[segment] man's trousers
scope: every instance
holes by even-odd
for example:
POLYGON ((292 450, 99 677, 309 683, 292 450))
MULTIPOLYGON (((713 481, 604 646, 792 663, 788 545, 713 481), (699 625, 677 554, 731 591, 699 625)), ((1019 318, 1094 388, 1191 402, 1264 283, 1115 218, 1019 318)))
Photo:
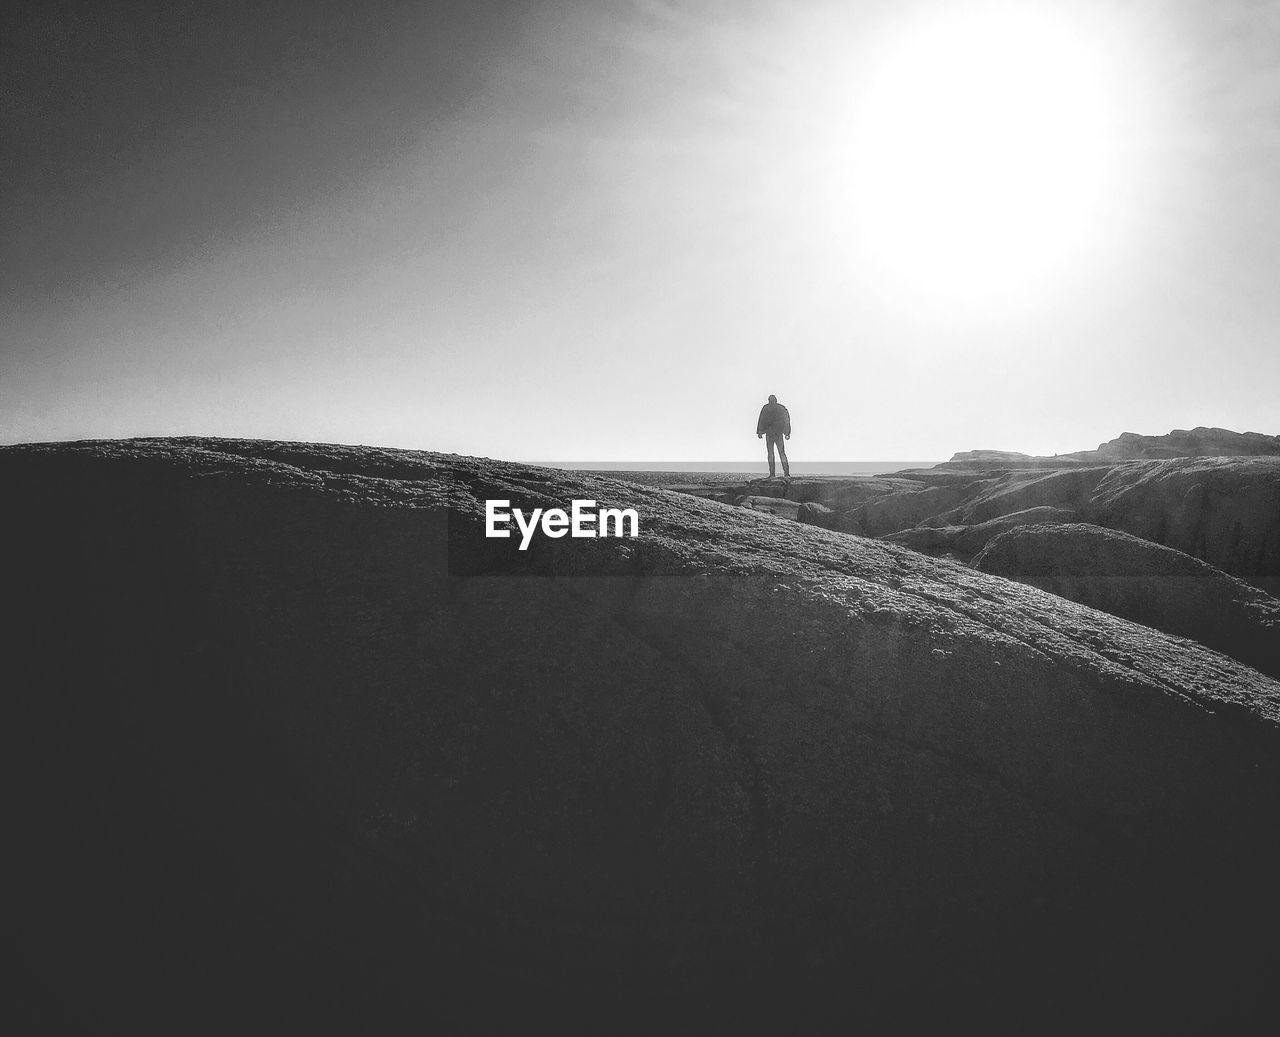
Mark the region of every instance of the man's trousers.
POLYGON ((771 478, 775 476, 775 446, 780 456, 785 477, 789 477, 789 464, 784 443, 784 433, 767 432, 765 436, 768 454, 769 469, 771 478))

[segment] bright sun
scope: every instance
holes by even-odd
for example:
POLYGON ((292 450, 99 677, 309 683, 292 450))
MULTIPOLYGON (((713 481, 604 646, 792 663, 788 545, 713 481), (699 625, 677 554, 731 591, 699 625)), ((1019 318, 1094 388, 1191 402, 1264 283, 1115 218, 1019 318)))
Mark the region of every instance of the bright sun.
POLYGON ((1037 280, 1057 275, 1094 242, 1114 191, 1114 133, 1110 131, 1111 84, 1098 49, 1048 16, 1001 7, 983 14, 939 15, 889 46, 867 92, 854 139, 857 232, 867 259, 899 281, 930 295, 977 299, 1028 292, 1037 280))

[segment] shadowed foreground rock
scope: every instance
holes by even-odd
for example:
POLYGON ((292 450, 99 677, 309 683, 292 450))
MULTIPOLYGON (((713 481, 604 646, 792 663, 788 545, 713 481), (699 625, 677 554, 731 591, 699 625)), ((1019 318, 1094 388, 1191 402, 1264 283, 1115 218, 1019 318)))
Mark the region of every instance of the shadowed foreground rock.
POLYGON ((1016 1033, 1196 1023, 1227 1029, 1270 1009, 1280 856, 1280 685, 1218 654, 1033 589, 911 551, 656 489, 485 460, 389 450, 222 440, 156 440, 0 449, 9 596, 23 607, 4 644, 19 802, 9 833, 19 877, 10 941, 22 952, 23 1016, 59 1030, 226 1032, 320 1026, 358 1032, 626 1031, 909 1032, 980 1025, 1016 1033), (481 536, 484 499, 559 506, 577 496, 640 511, 638 540, 538 540, 530 552, 481 536))

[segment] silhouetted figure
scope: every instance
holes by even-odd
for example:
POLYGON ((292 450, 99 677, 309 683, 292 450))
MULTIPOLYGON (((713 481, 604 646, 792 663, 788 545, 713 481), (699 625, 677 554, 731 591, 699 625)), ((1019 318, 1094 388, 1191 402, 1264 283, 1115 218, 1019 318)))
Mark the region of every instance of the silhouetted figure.
POLYGON ((789 464, 784 444, 784 439, 789 439, 791 428, 789 412, 786 407, 777 402, 777 396, 770 395, 759 416, 757 427, 757 437, 766 439, 770 477, 775 478, 775 447, 780 455, 785 479, 789 477, 789 464))

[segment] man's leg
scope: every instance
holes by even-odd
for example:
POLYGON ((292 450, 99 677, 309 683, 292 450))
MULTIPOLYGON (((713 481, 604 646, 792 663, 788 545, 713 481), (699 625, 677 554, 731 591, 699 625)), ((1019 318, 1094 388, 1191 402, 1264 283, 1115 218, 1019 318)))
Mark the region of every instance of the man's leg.
POLYGON ((771 478, 775 477, 775 436, 771 433, 766 433, 765 437, 766 441, 769 470, 771 478))
POLYGON ((777 445, 783 467, 784 477, 789 478, 789 463, 786 452, 785 445, 785 437, 780 434, 777 438, 777 445))

